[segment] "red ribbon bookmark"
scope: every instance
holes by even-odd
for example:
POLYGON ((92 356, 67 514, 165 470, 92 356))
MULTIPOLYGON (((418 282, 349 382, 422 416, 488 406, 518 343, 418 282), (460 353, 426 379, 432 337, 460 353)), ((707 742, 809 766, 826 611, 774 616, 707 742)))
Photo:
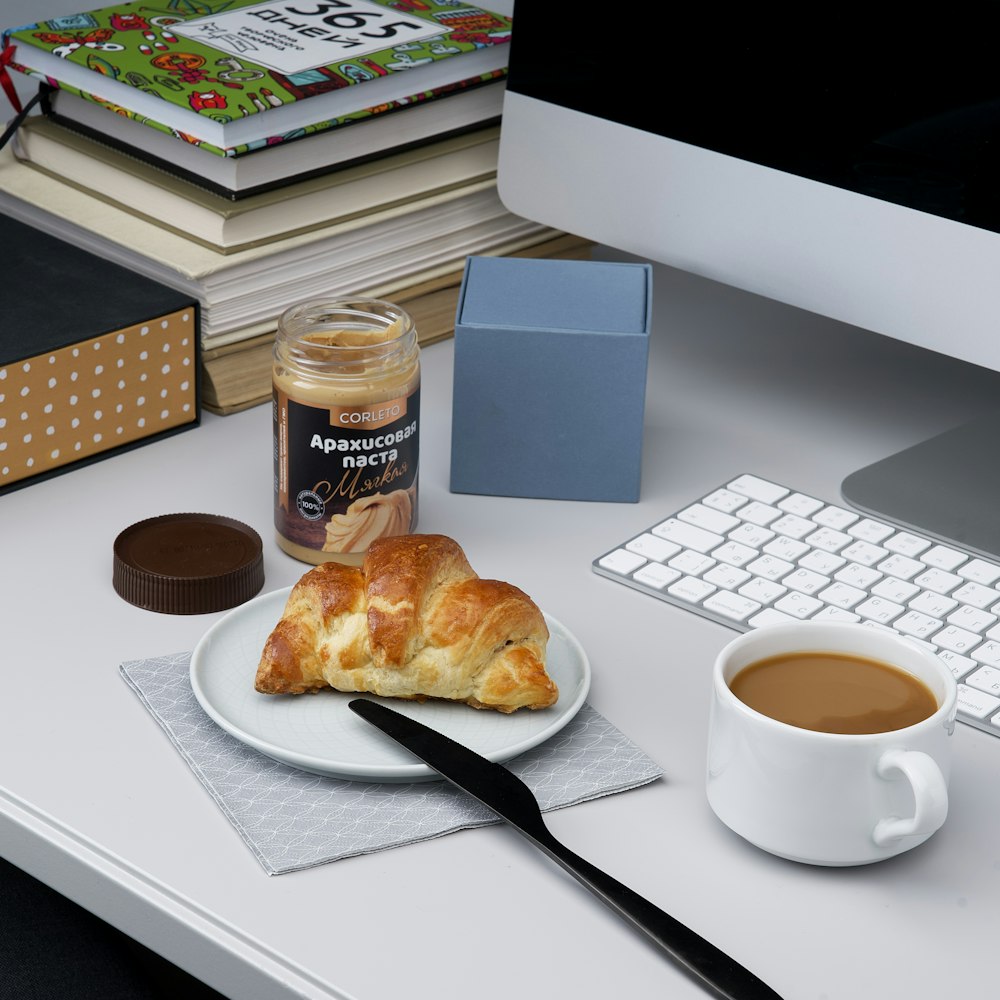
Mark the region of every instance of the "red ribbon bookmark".
POLYGON ((3 48, 0 52, 0 84, 16 114, 20 114, 23 110, 21 103, 8 68, 12 61, 16 45, 11 45, 7 37, 3 48))

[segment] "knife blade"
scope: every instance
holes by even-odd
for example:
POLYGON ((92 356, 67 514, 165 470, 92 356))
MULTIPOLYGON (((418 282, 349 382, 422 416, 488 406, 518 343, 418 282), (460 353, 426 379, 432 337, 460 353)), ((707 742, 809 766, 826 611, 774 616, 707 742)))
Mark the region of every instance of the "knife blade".
POLYGON ((530 789, 512 772, 441 733, 379 703, 361 698, 349 702, 350 709, 429 765, 442 776, 483 803, 580 882, 633 927, 666 952, 675 963, 707 991, 726 1000, 782 1000, 778 994, 747 969, 654 904, 565 847, 547 829, 537 801, 530 789))

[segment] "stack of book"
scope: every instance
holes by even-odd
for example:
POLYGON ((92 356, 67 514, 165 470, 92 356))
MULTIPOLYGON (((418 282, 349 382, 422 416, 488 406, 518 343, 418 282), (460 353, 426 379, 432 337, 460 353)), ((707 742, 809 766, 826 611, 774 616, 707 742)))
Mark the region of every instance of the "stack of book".
POLYGON ((0 157, 0 211, 195 297, 201 305, 202 402, 207 409, 226 414, 264 401, 270 397, 270 351, 277 319, 285 308, 308 297, 364 294, 393 299, 413 314, 423 344, 450 335, 465 257, 476 254, 586 257, 589 243, 510 214, 496 195, 496 160, 511 19, 478 7, 430 0, 343 0, 315 3, 212 0, 162 12, 127 2, 4 32, 10 65, 41 80, 43 113, 26 119, 0 157))

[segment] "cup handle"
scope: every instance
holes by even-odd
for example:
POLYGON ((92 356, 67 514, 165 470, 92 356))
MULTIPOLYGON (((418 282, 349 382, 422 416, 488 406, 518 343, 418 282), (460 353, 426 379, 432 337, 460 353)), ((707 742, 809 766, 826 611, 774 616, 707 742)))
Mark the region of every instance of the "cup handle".
POLYGON ((883 754, 875 768, 879 776, 888 780, 897 778, 900 774, 908 780, 911 786, 915 803, 914 815, 909 818, 892 817, 879 820, 873 831, 873 840, 880 847, 886 846, 903 837, 929 836, 942 826, 948 813, 948 796, 946 782, 939 767, 932 757, 920 751, 893 749, 883 754))

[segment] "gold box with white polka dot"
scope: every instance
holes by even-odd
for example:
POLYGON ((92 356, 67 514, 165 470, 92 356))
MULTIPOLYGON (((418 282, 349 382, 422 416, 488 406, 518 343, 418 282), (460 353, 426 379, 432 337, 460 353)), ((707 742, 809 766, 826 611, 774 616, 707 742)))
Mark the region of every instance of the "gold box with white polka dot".
POLYGON ((186 296, 47 235, 5 219, 0 222, 0 239, 16 237, 15 260, 0 282, 4 311, 0 316, 0 494, 33 481, 199 423, 198 306, 186 296), (136 322, 121 323, 125 316, 135 317, 136 322))

